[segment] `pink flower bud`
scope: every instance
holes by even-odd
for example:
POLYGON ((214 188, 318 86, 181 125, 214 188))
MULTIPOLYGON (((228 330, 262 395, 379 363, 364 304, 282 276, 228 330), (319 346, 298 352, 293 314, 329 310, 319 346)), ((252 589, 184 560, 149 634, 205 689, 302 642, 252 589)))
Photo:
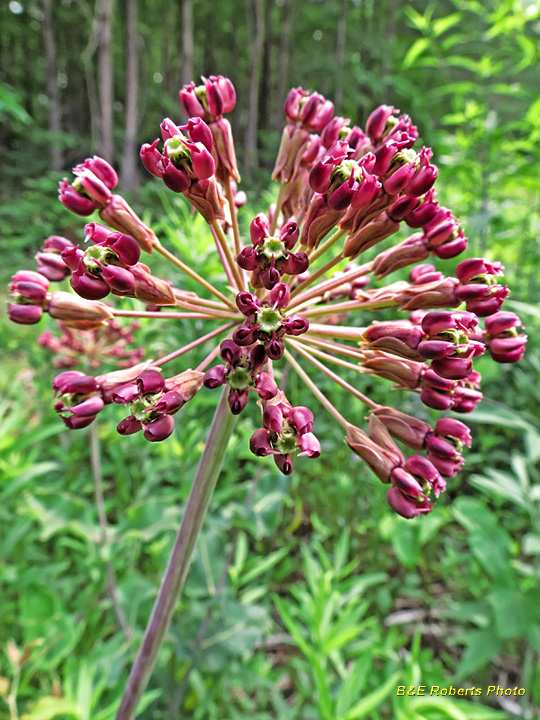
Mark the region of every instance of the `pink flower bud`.
POLYGON ((266 372, 259 373, 255 387, 255 391, 258 393, 261 400, 267 401, 275 397, 278 391, 278 387, 274 379, 266 372))
POLYGON ((465 378, 472 372, 472 359, 452 357, 433 360, 430 367, 439 375, 442 377, 455 380, 465 378))
POLYGON ((70 408, 69 411, 78 417, 86 417, 90 416, 94 417, 104 408, 104 403, 101 397, 97 396, 93 396, 86 399, 80 403, 70 408))
POLYGON ((393 114, 399 112, 399 110, 390 105, 381 105, 374 110, 369 116, 366 122, 366 127, 365 125, 366 132, 370 138, 375 139, 381 138, 385 132, 388 120, 393 114))
POLYGON ((142 145, 140 152, 140 157, 143 164, 147 171, 154 176, 160 178, 162 177, 163 167, 162 160, 163 162, 163 157, 157 148, 159 141, 159 137, 151 144, 146 143, 142 145))
POLYGON ((65 249, 73 246, 72 241, 62 236, 53 235, 48 237, 45 241, 41 249, 44 252, 51 252, 61 253, 65 249))
POLYGON ((205 114, 205 110, 202 104, 198 98, 195 91, 196 87, 193 81, 189 84, 184 86, 179 92, 180 102, 184 111, 188 117, 197 116, 202 118, 205 114))
POLYGON ((70 270, 63 261, 61 257, 56 253, 37 253, 35 257, 38 264, 38 272, 51 281, 60 281, 70 274, 70 270))
POLYGON ((299 316, 287 316, 287 318, 283 321, 282 325, 285 330, 286 334, 294 336, 298 336, 304 334, 309 328, 309 321, 305 317, 299 316))
POLYGON ((62 251, 61 258, 68 268, 74 272, 78 270, 80 266, 81 260, 84 256, 84 252, 77 246, 72 246, 62 251))
POLYGON ((290 289, 288 285, 280 282, 274 286, 269 295, 268 300, 269 306, 282 309, 287 307, 290 299, 290 289))
POLYGON ((424 499, 420 500, 407 496, 396 487, 392 487, 387 494, 387 500, 392 509, 401 516, 407 519, 411 519, 420 515, 431 512, 433 504, 424 499))
POLYGON ((115 188, 118 183, 118 177, 113 167, 104 159, 95 155, 91 158, 87 158, 82 165, 82 167, 87 168, 94 174, 111 190, 115 188))
POLYGON ((140 259, 140 249, 136 241, 132 236, 118 232, 110 233, 104 243, 105 246, 109 247, 118 255, 120 262, 128 266, 132 266, 138 263, 140 259))
POLYGON ((263 415, 263 424, 266 429, 277 434, 281 434, 283 423, 283 413, 277 405, 268 405, 265 409, 263 415))
POLYGON ((414 476, 402 467, 398 467, 393 470, 391 474, 391 481, 393 485, 406 495, 413 498, 420 497, 426 500, 426 495, 424 494, 422 486, 414 476))
POLYGON ((298 240, 299 236, 299 229, 297 223, 293 221, 289 221, 283 225, 280 231, 280 238, 283 242, 285 246, 288 250, 292 250, 294 246, 298 240))
POLYGON ((400 167, 394 172, 383 182, 384 191, 391 195, 396 195, 405 189, 416 172, 415 166, 409 162, 400 167))
POLYGON ((327 200, 328 206, 331 210, 340 211, 345 210, 351 203, 360 188, 359 184, 354 177, 353 172, 352 171, 349 180, 343 183, 338 187, 329 195, 327 200))
POLYGON ((267 355, 269 359, 274 361, 279 359, 283 356, 284 350, 284 345, 282 340, 273 332, 271 337, 264 341, 264 348, 267 355))
POLYGON ((291 409, 289 415, 289 421, 298 431, 299 435, 303 435, 305 433, 311 433, 313 429, 313 413, 307 407, 301 406, 296 406, 291 409))
POLYGON ((321 453, 321 446, 317 437, 311 432, 303 433, 299 438, 298 443, 302 451, 297 455, 302 456, 306 456, 310 458, 318 458, 321 453))
POLYGON ((203 144, 199 142, 197 142, 190 145, 190 149, 192 161, 192 167, 194 175, 198 179, 206 179, 211 177, 215 172, 215 161, 211 154, 203 144))
POLYGON ((95 203, 88 198, 82 197, 73 187, 68 184, 67 179, 65 179, 59 183, 59 200, 65 207, 74 213, 81 216, 86 216, 91 214, 95 211, 96 207, 95 203))
POLYGON ((254 343, 257 339, 258 330, 259 330, 258 326, 252 327, 245 325, 240 325, 235 331, 233 335, 233 340, 239 345, 243 347, 249 346, 254 343))
POLYGON ((53 381, 52 386, 56 394, 64 395, 65 394, 83 394, 98 391, 99 387, 95 378, 79 371, 66 371, 56 376, 53 381))
POLYGON ((332 173, 333 173, 336 164, 332 158, 326 157, 322 160, 321 160, 314 166, 309 175, 309 182, 310 186, 314 192, 323 193, 327 192, 330 186, 332 173))
POLYGON ((78 165, 73 171, 84 190, 94 203, 105 204, 109 201, 112 196, 111 192, 107 185, 91 171, 78 165))
POLYGON ((399 197, 387 211, 388 216, 393 220, 397 222, 403 220, 408 213, 415 208, 418 203, 418 199, 414 197, 409 197, 405 195, 399 197))
POLYGON ((188 136, 193 143, 202 143, 209 152, 212 152, 214 143, 212 132, 207 124, 199 117, 191 117, 185 126, 182 126, 182 129, 187 131, 188 136))
POLYGON ((420 264, 410 270, 409 277, 413 284, 421 284, 443 280, 445 275, 440 271, 436 271, 434 266, 430 264, 420 264))
POLYGON ((242 348, 236 344, 233 340, 227 339, 222 341, 220 345, 220 355, 223 360, 228 363, 232 365, 239 361, 242 355, 242 348))
POLYGON ((23 305, 7 303, 8 313, 10 320, 19 324, 34 324, 39 322, 43 313, 43 309, 38 305, 23 305))
POLYGON ((268 220, 264 214, 260 213, 252 220, 250 227, 250 232, 251 240, 254 246, 259 245, 270 234, 270 230, 268 220))
POLYGON ((153 408, 155 412, 172 415, 182 408, 185 403, 185 400, 182 394, 174 391, 168 391, 160 398, 153 408))
POLYGON ((260 278, 264 287, 268 290, 270 290, 280 281, 281 275, 280 271, 272 264, 271 266, 261 271, 260 278))
POLYGON ((453 459, 446 458, 442 458, 438 455, 432 453, 428 453, 427 460, 431 462, 437 469, 440 474, 445 477, 454 477, 462 468, 465 463, 465 459, 460 455, 453 459))
POLYGON ((163 180, 166 186, 174 192, 181 193, 187 191, 191 184, 191 181, 187 173, 182 170, 180 170, 167 158, 164 159, 164 169, 162 175, 163 180))
POLYGON ((437 179, 438 173, 438 169, 435 165, 428 164, 417 171, 405 188, 405 192, 409 195, 416 197, 423 195, 431 189, 437 179))
POLYGON ((525 345, 527 342, 527 337, 524 333, 515 337, 497 338, 490 339, 489 350, 492 358, 495 362, 504 363, 511 363, 520 361, 525 353, 525 345))
POLYGON ((244 270, 249 271, 253 271, 258 265, 257 253, 254 246, 246 246, 237 257, 237 262, 240 267, 244 270))

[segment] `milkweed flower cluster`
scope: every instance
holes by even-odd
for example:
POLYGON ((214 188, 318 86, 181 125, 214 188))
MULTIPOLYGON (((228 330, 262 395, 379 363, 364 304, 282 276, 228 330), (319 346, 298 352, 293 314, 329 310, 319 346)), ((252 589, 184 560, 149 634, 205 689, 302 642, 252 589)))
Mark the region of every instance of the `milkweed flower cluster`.
POLYGON ((37 255, 37 270, 19 271, 12 277, 9 315, 16 323, 33 324, 46 312, 70 329, 116 328, 119 317, 147 317, 159 322, 187 317, 220 324, 199 338, 159 359, 143 363, 134 355, 130 367, 95 377, 69 369, 54 378, 55 408, 70 429, 87 427, 107 404, 122 404, 128 413, 117 427, 122 436, 141 432, 151 443, 171 436, 178 413, 198 392, 226 386, 231 413, 240 415, 254 395, 260 410, 260 427, 251 435, 250 450, 258 457, 271 455, 281 473, 292 473, 296 457, 317 458, 322 453, 311 408, 296 405, 279 384, 279 364, 287 362, 343 428, 346 443, 389 488, 386 495, 391 508, 408 519, 428 512, 464 463, 463 450, 471 445, 471 433, 462 419, 444 415, 432 426, 425 420, 377 403, 365 394, 362 380, 390 380, 398 391, 416 393, 427 408, 466 415, 483 399, 475 359, 487 351, 495 362, 512 363, 522 359, 527 339, 518 316, 501 308, 508 295, 501 264, 482 257, 456 261, 454 275, 447 276, 425 261, 432 257, 452 260, 468 248, 464 230, 450 209, 439 204, 435 188, 438 172, 430 147, 415 148, 419 134, 410 117, 387 104, 374 109, 362 129, 334 113, 334 105, 322 95, 294 87, 285 100, 285 125, 272 177, 280 184, 276 203, 252 219, 248 240, 240 235, 236 211, 244 203, 230 122, 225 116, 235 108, 236 94, 230 79, 214 75, 180 89, 180 101, 188 119, 183 125, 165 117, 159 137, 141 147, 141 161, 149 173, 186 199, 205 218, 228 280, 220 290, 168 250, 119 194, 112 194, 119 180, 108 162, 95 156, 74 167, 74 180, 60 182, 60 200, 69 210, 83 217, 97 211, 103 223, 91 222, 83 230, 85 245, 52 235, 37 255), (358 427, 356 407, 346 419, 325 395, 307 365, 334 381, 369 409, 367 426, 358 427), (141 259, 141 253, 159 253, 201 286, 199 295, 176 286, 174 277, 158 278, 141 259), (222 335, 222 339, 196 368, 169 375, 163 366, 222 335), (108 295, 134 298, 147 304, 145 310, 120 310, 103 301, 108 295), (370 287, 370 277, 380 281, 393 272, 410 267, 408 279, 370 287), (372 313, 392 307, 399 313, 394 320, 375 321, 372 313), (385 239, 386 248, 362 264, 358 258, 385 239), (50 284, 66 279, 74 292, 50 291, 50 284), (387 241, 397 230, 410 228, 410 234, 398 242, 387 241), (357 383, 344 379, 344 371, 356 373, 357 383))

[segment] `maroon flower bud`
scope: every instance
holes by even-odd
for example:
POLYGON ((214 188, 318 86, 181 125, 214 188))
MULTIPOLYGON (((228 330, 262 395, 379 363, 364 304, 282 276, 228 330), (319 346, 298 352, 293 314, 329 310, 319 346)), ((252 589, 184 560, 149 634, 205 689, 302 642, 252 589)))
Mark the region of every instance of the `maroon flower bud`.
POLYGON ((84 270, 76 269, 70 279, 70 285, 77 294, 86 299, 91 300, 98 300, 107 296, 110 291, 109 285, 105 281, 100 278, 89 275, 84 270))
POLYGON ((445 436, 454 438, 468 447, 471 447, 472 439, 469 427, 464 423, 458 420, 451 418, 440 418, 435 427, 435 433, 440 436, 445 436))
POLYGON ((211 75, 209 79, 203 78, 205 87, 209 113, 214 116, 220 116, 221 114, 230 112, 234 109, 236 102, 236 96, 235 89, 232 82, 227 77, 211 75))
POLYGON ((91 214, 95 211, 96 207, 95 203, 91 200, 80 195, 73 187, 69 185, 66 178, 59 183, 59 200, 65 207, 74 213, 81 216, 86 216, 91 214))
POLYGON ((141 395, 158 393, 163 391, 165 388, 165 380, 159 371, 150 369, 145 371, 144 371, 136 381, 138 390, 141 395))
POLYGON ((398 151, 398 147, 394 141, 386 141, 374 151, 375 162, 371 171, 375 175, 382 177, 388 172, 393 158, 398 151))
POLYGON ((115 232, 109 234, 104 244, 112 250, 118 255, 120 262, 124 263, 125 265, 132 266, 138 263, 140 259, 140 249, 136 241, 132 236, 119 232, 115 232))
POLYGON ((388 216, 393 220, 397 222, 403 220, 406 215, 418 204, 418 199, 414 197, 409 197, 405 195, 399 197, 387 211, 388 216))
POLYGON ((99 387, 95 378, 80 371, 65 371, 54 378, 52 385, 55 395, 74 394, 84 394, 97 391, 99 387))
POLYGON ((264 287, 270 291, 280 280, 281 274, 277 268, 272 264, 267 268, 263 270, 260 274, 260 278, 264 287))
POLYGON ((7 303, 8 313, 10 320, 19 324, 34 324, 39 322, 43 313, 43 309, 38 305, 22 305, 7 303))
POLYGON ((404 219, 409 227, 414 228, 424 227, 434 219, 439 209, 438 203, 435 198, 435 192, 432 188, 424 197, 421 204, 413 210, 408 213, 404 219))
POLYGON ((296 336, 302 335, 304 333, 309 329, 309 321, 305 317, 299 316, 289 316, 283 321, 282 325, 285 330, 285 333, 289 335, 296 336))
POLYGON ((157 148, 159 141, 159 137, 151 144, 145 143, 141 146, 140 153, 140 157, 143 164, 147 171, 154 176, 160 178, 162 177, 163 167, 162 160, 163 162, 163 157, 157 148))
POLYGON ((235 331, 233 335, 233 340, 239 345, 243 347, 248 346, 252 344, 257 340, 257 336, 259 328, 259 326, 250 327, 245 325, 240 325, 235 331))
POLYGON ((264 341, 264 348, 267 355, 269 359, 274 360, 279 360, 283 356, 284 350, 284 345, 282 340, 273 332, 270 338, 264 341))
POLYGON ((278 391, 278 387, 274 379, 266 372, 261 372, 258 376, 254 390, 258 393, 261 400, 267 401, 275 397, 278 391))
POLYGON ((381 138, 385 132, 389 118, 395 113, 399 113, 399 110, 390 105, 381 105, 372 112, 367 119, 365 129, 367 134, 370 138, 375 140, 381 138))
POLYGON ((351 202, 351 207, 354 209, 362 209, 371 205, 379 194, 382 186, 375 175, 371 175, 364 172, 363 180, 361 181, 358 189, 351 202))
POLYGON ((334 171, 336 163, 333 157, 326 157, 314 166, 309 175, 309 183, 312 190, 319 193, 326 193, 330 186, 332 174, 334 171))
POLYGON ((114 389, 111 394, 111 398, 114 403, 123 404, 127 404, 132 402, 140 395, 139 390, 136 383, 129 383, 114 389))
POLYGON ((280 408, 276 405, 267 405, 263 414, 263 425, 268 430, 276 433, 281 434, 283 423, 283 414, 280 408))
POLYGON ((231 388, 229 392, 228 399, 229 406, 231 411, 233 415, 239 415, 243 410, 247 404, 249 398, 249 394, 248 390, 241 391, 231 388))
POLYGON ((411 519, 420 515, 431 512, 433 504, 426 499, 419 500, 406 495, 396 487, 392 487, 387 494, 387 500, 392 509, 401 516, 407 519, 411 519))
POLYGON ((258 457, 263 457, 275 453, 271 445, 268 431, 264 428, 258 428, 253 434, 250 440, 250 451, 258 457))
POLYGON ((435 165, 428 164, 418 170, 412 179, 405 188, 406 193, 414 197, 418 197, 423 195, 431 189, 435 182, 438 175, 438 169, 435 165))
POLYGON ((141 430, 142 426, 141 422, 137 420, 133 415, 131 415, 124 419, 118 424, 117 429, 118 433, 122 435, 130 435, 135 433, 141 430))
POLYGON ((485 276, 502 276, 504 268, 500 262, 491 262, 481 258, 471 258, 461 262, 456 269, 456 276, 462 284, 467 285, 472 281, 481 282, 485 280, 485 276))
POLYGON ((289 413, 289 421, 296 429, 300 435, 307 433, 311 433, 313 429, 313 413, 307 407, 301 406, 296 406, 291 409, 289 413))
POLYGON ((393 485, 406 495, 414 498, 419 497, 426 499, 423 489, 417 478, 402 467, 398 467, 393 470, 391 474, 391 481, 393 485))
POLYGON ((292 275, 299 275, 305 272, 309 266, 309 258, 304 251, 299 251, 295 253, 290 253, 287 259, 281 268, 283 272, 292 275))
POLYGON ((203 382, 204 386, 210 389, 214 389, 222 385, 226 382, 226 373, 227 371, 226 367, 222 365, 218 365, 213 367, 206 371, 203 378, 203 382))
POLYGON ((182 408, 185 403, 185 398, 180 393, 173 391, 168 391, 160 398, 153 408, 154 412, 165 414, 172 415, 182 408))
POLYGON ((162 175, 163 180, 166 186, 174 192, 181 193, 187 191, 191 184, 191 181, 187 173, 182 170, 180 170, 166 157, 164 160, 164 169, 162 175))
POLYGON ((274 454, 274 461, 279 470, 285 475, 290 475, 293 471, 293 457, 289 454, 285 455, 279 454, 274 454))
POLYGON ((110 289, 121 295, 133 295, 135 283, 133 275, 130 271, 121 267, 113 265, 109 265, 107 266, 102 266, 101 271, 102 279, 106 282, 110 289))
POLYGON ((495 336, 501 335, 503 333, 518 327, 523 327, 523 326, 519 318, 515 313, 507 311, 501 311, 486 318, 485 322, 486 330, 490 335, 495 336))
POLYGON ((86 417, 91 416, 93 419, 97 414, 97 413, 103 409, 104 403, 101 397, 97 396, 92 396, 75 405, 68 410, 78 417, 86 417))
POLYGON ((389 321, 387 322, 376 322, 369 326, 363 334, 363 339, 369 344, 371 348, 383 350, 407 358, 415 360, 419 359, 417 348, 423 337, 423 331, 418 327, 413 325, 407 321, 389 321))
POLYGON ((446 358, 433 360, 430 367, 440 376, 444 378, 457 380, 458 379, 466 378, 472 372, 472 360, 470 359, 453 357, 451 358, 446 358))
POLYGON ((143 425, 143 433, 145 439, 151 442, 157 442, 162 441, 169 437, 174 430, 174 418, 170 415, 164 415, 149 423, 143 425))
POLYGON ((81 417, 72 415, 68 416, 61 416, 61 418, 68 429, 75 430, 84 428, 88 426, 95 420, 95 416, 81 417))
POLYGON ((425 458, 419 455, 413 455, 408 458, 405 465, 406 470, 417 478, 427 483, 433 490, 437 498, 446 488, 446 484, 436 466, 429 458, 425 458))
POLYGON ((228 363, 232 365, 239 361, 242 355, 242 348, 238 345, 231 339, 227 339, 222 341, 220 345, 220 355, 223 360, 228 363))
POLYGON ((245 291, 238 293, 235 300, 238 308, 244 316, 249 317, 254 316, 259 309, 260 311, 261 302, 255 294, 245 291))
POLYGON ((196 89, 195 83, 193 81, 189 84, 185 84, 179 92, 180 102, 184 111, 188 117, 197 116, 202 118, 205 114, 205 110, 195 91, 196 89))
POLYGON ((352 170, 349 179, 338 187, 329 195, 327 200, 328 206, 331 210, 341 211, 347 209, 360 188, 359 184, 356 180, 352 170))
POLYGON ((253 246, 246 246, 237 257, 237 263, 242 269, 250 272, 254 270, 258 267, 258 262, 256 248, 253 246))
POLYGON ((340 131, 346 126, 350 125, 350 119, 342 118, 344 117, 334 116, 329 122, 323 131, 320 138, 323 146, 326 148, 330 148, 334 143, 340 139, 340 131))
POLYGON ((312 432, 308 432, 301 435, 298 440, 298 443, 302 452, 298 453, 299 456, 306 456, 310 458, 316 458, 320 456, 322 450, 318 439, 312 432))

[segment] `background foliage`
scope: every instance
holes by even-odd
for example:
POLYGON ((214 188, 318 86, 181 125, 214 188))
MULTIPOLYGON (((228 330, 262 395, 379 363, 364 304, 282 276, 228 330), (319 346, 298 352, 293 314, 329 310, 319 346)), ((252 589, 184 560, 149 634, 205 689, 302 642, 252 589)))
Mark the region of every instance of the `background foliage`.
MULTIPOLYGON (((101 22, 110 8, 112 95, 112 159, 122 166, 133 151, 125 121, 128 105, 127 58, 130 44, 138 58, 137 144, 154 138, 163 114, 181 118, 176 92, 181 82, 201 73, 221 73, 232 77, 240 97, 233 119, 249 202, 242 225, 274 196, 267 179, 277 147, 285 93, 292 84, 314 88, 336 101, 337 111, 361 124, 375 105, 385 101, 412 115, 440 167, 439 196, 462 220, 470 240, 469 253, 503 261, 512 294, 507 306, 521 315, 530 335, 525 361, 513 368, 480 361, 486 399, 471 417, 475 441, 465 466, 431 516, 409 523, 389 513, 380 483, 349 455, 338 428, 322 412, 316 416, 325 451, 319 460, 300 464, 291 479, 276 474, 271 463, 253 459, 246 446, 257 421, 253 407, 239 424, 175 619, 140 717, 314 720, 537 718, 540 701, 540 534, 539 323, 540 131, 539 66, 540 4, 535 0, 444 0, 440 2, 383 0, 210 2, 23 0, 0 5, 2 85, 0 89, 2 281, 20 267, 33 267, 32 255, 53 231, 80 240, 81 224, 54 200, 59 172, 104 145, 102 109, 96 101, 104 67, 101 22), (396 697, 397 685, 485 688, 479 699, 396 697), (484 696, 487 685, 527 689, 523 698, 484 696), (128 13, 138 9, 135 35, 126 31, 128 13), (46 28, 52 29, 55 61, 46 50, 46 28), (56 102, 61 121, 51 130, 51 113, 56 102)), ((2 313, 0 335, 5 352, 0 380, 0 642, 0 718, 111 720, 151 607, 217 398, 206 391, 184 409, 174 436, 160 446, 116 435, 114 409, 98 425, 110 536, 104 543, 95 507, 88 430, 67 434, 51 409, 51 356, 35 344, 36 329, 10 326, 2 313), (129 625, 127 636, 118 625, 108 589, 111 567, 116 577, 118 598, 129 625)), ((135 208, 144 209, 158 235, 208 276, 219 280, 204 222, 192 223, 184 202, 132 173, 125 177, 135 208)), ((191 340, 203 329, 180 321, 165 337, 157 324, 143 321, 140 336, 151 357, 191 340)), ((405 397, 402 408, 429 419, 429 411, 405 397)), ((291 394, 298 403, 310 401, 291 375, 291 394)), ((391 389, 365 384, 383 403, 391 389)), ((338 410, 350 401, 332 390, 338 410)))

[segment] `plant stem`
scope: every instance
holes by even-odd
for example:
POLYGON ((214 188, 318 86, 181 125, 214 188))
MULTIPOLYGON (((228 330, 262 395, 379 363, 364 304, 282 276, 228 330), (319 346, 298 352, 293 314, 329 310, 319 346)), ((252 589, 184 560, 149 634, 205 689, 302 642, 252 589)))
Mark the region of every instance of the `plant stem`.
POLYGON ((343 255, 340 253, 301 283, 291 294, 291 299, 296 297, 306 288, 344 259, 343 255))
POLYGON ((214 220, 212 224, 216 237, 220 244, 236 283, 238 290, 243 290, 245 287, 243 272, 239 267, 230 249, 228 240, 218 220, 214 220))
MULTIPOLYGON (((102 478, 98 422, 97 417, 90 427, 90 445, 91 465, 94 487, 95 499, 101 533, 101 541, 104 546, 108 545, 109 539, 108 524, 105 507, 102 478)), ((131 640, 131 629, 118 598, 117 580, 113 565, 110 561, 106 561, 107 585, 107 592, 112 604, 119 624, 128 642, 131 640)))
POLYGON ((310 263, 314 262, 316 259, 322 255, 340 239, 345 233, 345 230, 338 230, 316 250, 310 255, 310 263))
POLYGON ((156 361, 152 362, 152 366, 160 366, 184 354, 207 341, 231 328, 236 324, 232 322, 222 326, 186 345, 156 361))
POLYGON ((219 291, 182 261, 160 244, 154 247, 156 250, 203 287, 220 300, 233 309, 235 309, 231 301, 219 291))
POLYGON ((354 387, 348 383, 318 360, 310 354, 298 344, 293 341, 289 338, 287 338, 287 343, 297 352, 331 379, 348 391, 354 396, 361 400, 365 404, 373 408, 379 407, 378 404, 373 401, 354 387))
POLYGON ((321 283, 307 292, 303 292, 298 296, 289 304, 288 309, 298 306, 311 299, 320 296, 329 291, 339 287, 369 273, 371 267, 370 262, 366 264, 344 273, 337 278, 332 278, 321 283))
POLYGON ((288 189, 289 185, 288 183, 282 183, 279 190, 273 217, 272 222, 270 226, 270 235, 274 234, 276 230, 280 212, 286 193, 288 189))
MULTIPOLYGON (((113 309, 112 312, 115 317, 151 318, 162 319, 211 319, 215 320, 220 318, 213 315, 209 315, 202 312, 171 312, 149 311, 133 311, 113 309)), ((232 312, 230 317, 233 317, 232 312)))
POLYGON ((334 356, 328 354, 317 348, 304 344, 302 341, 296 340, 294 344, 298 344, 304 348, 308 352, 323 360, 333 363, 340 366, 354 371, 360 373, 364 372, 357 363, 355 364, 334 356))
POLYGON ((310 323, 308 331, 309 334, 317 336, 327 336, 329 337, 360 341, 366 329, 365 327, 345 326, 335 326, 323 324, 310 323))
POLYGON ((343 417, 311 379, 298 363, 289 351, 285 348, 284 355, 293 368, 306 384, 321 403, 345 429, 349 425, 348 421, 343 417))
POLYGON ((234 202, 234 198, 232 190, 232 183, 230 178, 225 188, 226 192, 226 196, 229 203, 234 239, 235 252, 238 257, 242 249, 237 216, 237 209, 234 202))
POLYGON ((136 714, 137 706, 151 676, 157 657, 158 652, 170 624, 177 601, 188 571, 194 548, 202 526, 224 459, 228 443, 234 427, 236 418, 231 414, 227 400, 228 388, 226 385, 221 395, 185 509, 178 533, 173 546, 167 567, 145 633, 126 686, 116 720, 133 720, 136 714))

